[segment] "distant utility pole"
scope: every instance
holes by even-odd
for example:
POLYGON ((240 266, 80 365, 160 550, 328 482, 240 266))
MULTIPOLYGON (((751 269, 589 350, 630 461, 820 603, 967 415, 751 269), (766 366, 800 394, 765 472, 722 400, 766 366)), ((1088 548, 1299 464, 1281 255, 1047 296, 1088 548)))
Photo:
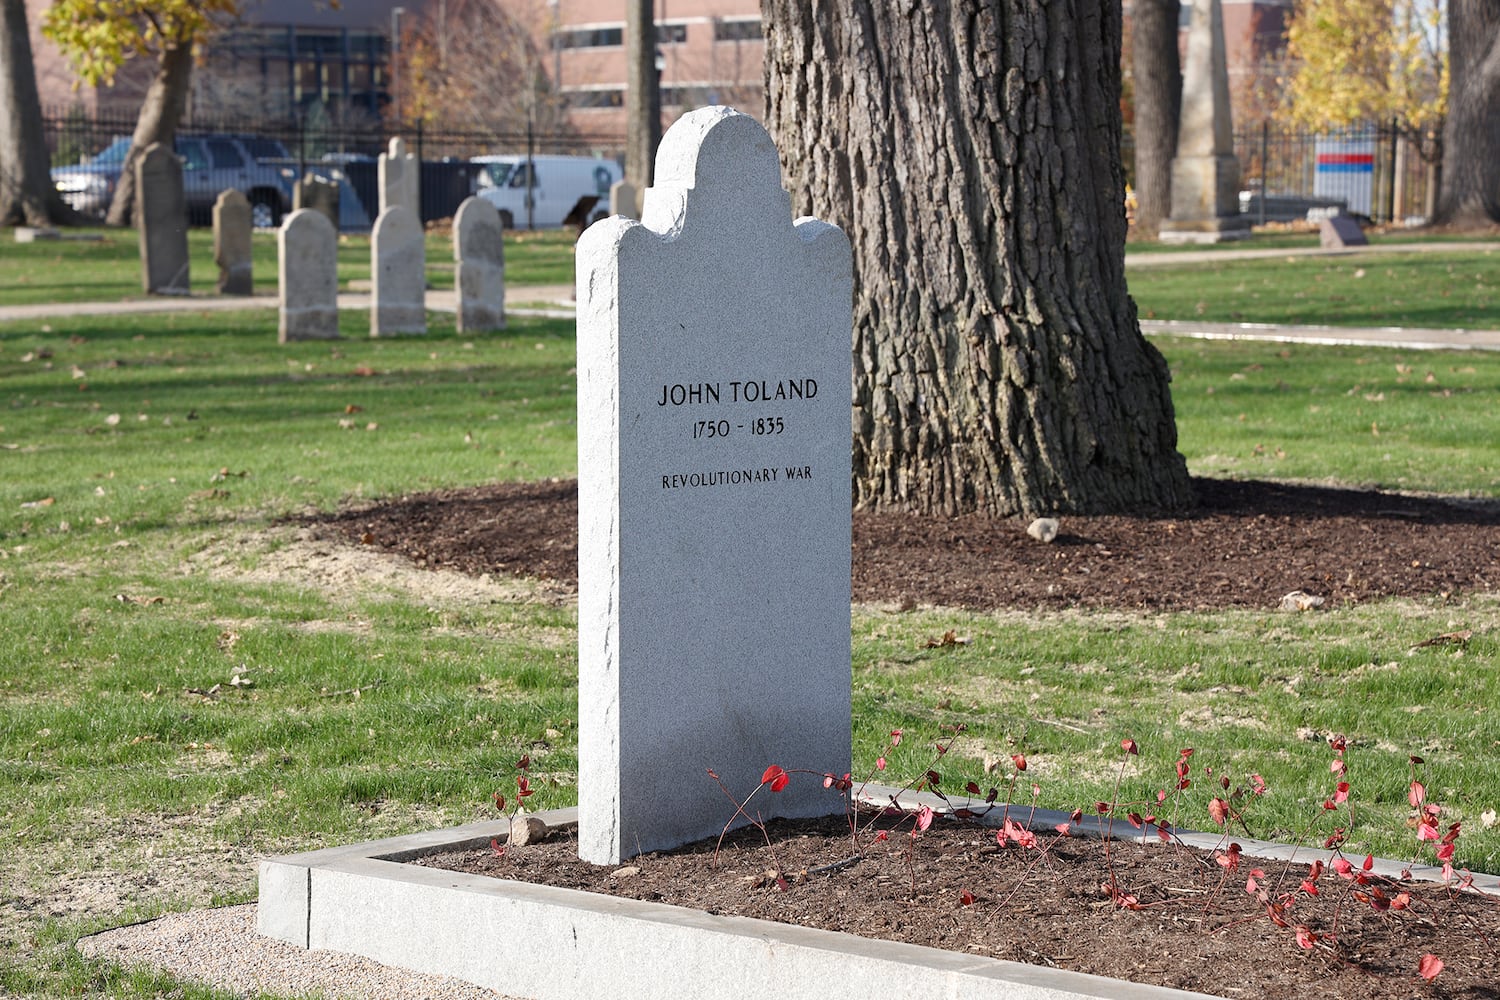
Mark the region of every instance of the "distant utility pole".
POLYGON ((651 185, 656 150, 661 138, 660 71, 657 58, 657 33, 654 19, 653 0, 629 0, 627 7, 625 42, 627 70, 626 91, 627 144, 625 176, 639 191, 651 185))

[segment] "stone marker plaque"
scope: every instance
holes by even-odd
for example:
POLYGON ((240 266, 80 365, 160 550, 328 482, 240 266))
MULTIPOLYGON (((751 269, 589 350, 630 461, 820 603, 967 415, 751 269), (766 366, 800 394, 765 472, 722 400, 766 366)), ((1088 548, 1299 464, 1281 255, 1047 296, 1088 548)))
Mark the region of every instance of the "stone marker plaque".
POLYGON ((414 212, 405 206, 397 205, 382 211, 372 230, 371 250, 372 299, 371 304, 371 337, 378 337, 404 333, 426 334, 425 293, 425 239, 423 230, 414 212))
POLYGON ((247 296, 253 293, 252 224, 251 206, 246 196, 237 189, 228 189, 220 193, 212 209, 214 261, 220 267, 216 290, 221 295, 247 296))
POLYGON ((505 328, 505 307, 503 226, 497 210, 482 198, 471 196, 461 203, 453 221, 453 247, 456 264, 455 283, 458 298, 456 324, 459 333, 494 331, 505 328))
MULTIPOLYGON (((754 119, 723 107, 686 114, 663 138, 641 223, 615 217, 588 228, 577 248, 580 526, 580 856, 599 864, 717 834, 735 811, 706 771, 715 770, 736 797, 748 796, 769 764, 843 775, 850 767, 850 538, 851 254, 842 230, 814 219, 793 220, 772 139, 754 119)), ((762 792, 754 804, 766 817, 837 813, 842 801, 813 777, 799 776, 784 792, 762 792)))
POLYGON ((190 295, 189 260, 186 207, 182 163, 169 145, 151 143, 136 161, 135 219, 138 229, 144 291, 151 294, 190 295))
POLYGON ((389 141, 387 152, 379 155, 377 163, 377 175, 379 191, 379 211, 383 212, 393 206, 400 205, 409 209, 420 218, 420 165, 415 154, 408 152, 404 140, 396 136, 389 141))
POLYGON ((1337 249, 1355 246, 1368 246, 1368 239, 1358 222, 1353 218, 1342 215, 1337 215, 1320 219, 1320 246, 1324 249, 1337 249))
POLYGON ((306 208, 316 210, 327 216, 337 231, 340 227, 341 208, 340 201, 340 186, 337 181, 323 177, 309 171, 294 185, 293 200, 294 210, 306 208))
POLYGON ((279 341, 283 343, 311 339, 332 339, 339 338, 337 292, 337 232, 324 214, 311 209, 300 209, 287 216, 278 232, 279 341))

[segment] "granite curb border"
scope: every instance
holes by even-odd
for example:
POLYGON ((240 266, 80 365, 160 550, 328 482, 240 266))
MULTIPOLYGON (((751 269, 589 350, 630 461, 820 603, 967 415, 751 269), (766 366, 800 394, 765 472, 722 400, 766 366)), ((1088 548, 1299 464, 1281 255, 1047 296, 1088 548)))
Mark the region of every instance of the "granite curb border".
MULTIPOLYGON (((719 916, 684 908, 421 867, 404 863, 430 853, 478 848, 508 837, 509 822, 499 820, 261 861, 257 930, 262 934, 303 948, 347 952, 416 971, 450 976, 495 990, 542 1000, 589 997, 656 998, 774 995, 789 1000, 826 1000, 831 981, 853 994, 975 998, 1001 995, 1020 1000, 1203 1000, 1203 994, 746 918, 719 916)), ((1275 860, 1328 861, 1333 852, 1236 838, 1245 855, 1275 860)), ((1122 820, 1088 817, 1072 826, 1079 834, 1156 842, 1154 827, 1137 830, 1122 820)), ((1376 860, 1375 873, 1436 881, 1440 869, 1376 860)), ((1011 813, 1039 831, 1069 820, 1064 812, 1012 808, 1011 813)), ((1191 846, 1213 849, 1231 838, 1179 831, 1174 837, 1191 846)), ((553 827, 576 824, 577 809, 569 808, 536 814, 553 827)), ((935 795, 903 792, 903 806, 949 808, 935 795)), ((869 787, 862 798, 884 805, 898 789, 869 787)), ((1500 877, 1475 876, 1475 888, 1500 896, 1500 877)), ((998 826, 1000 809, 986 819, 998 826)))

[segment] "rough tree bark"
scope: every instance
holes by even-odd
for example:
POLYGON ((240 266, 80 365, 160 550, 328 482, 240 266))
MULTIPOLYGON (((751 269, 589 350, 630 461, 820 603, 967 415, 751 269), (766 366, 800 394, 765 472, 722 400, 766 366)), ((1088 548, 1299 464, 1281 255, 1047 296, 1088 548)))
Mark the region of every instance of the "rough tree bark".
POLYGON ((77 223, 80 218, 60 197, 50 177, 50 164, 45 139, 24 0, 0 0, 0 224, 22 223, 33 226, 77 223))
POLYGON ((1451 84, 1444 133, 1441 184, 1434 224, 1462 228, 1486 228, 1500 223, 1500 0, 1450 0, 1449 29, 1451 84))
POLYGON ((1118 0, 892 0, 854 5, 822 0, 762 0, 767 36, 767 119, 777 139, 798 209, 843 225, 854 247, 854 493, 857 505, 955 514, 978 510, 1000 515, 1173 509, 1193 501, 1184 460, 1178 453, 1166 363, 1143 338, 1125 283, 1119 63, 1122 19, 1118 0))
POLYGON ((135 164, 148 146, 155 142, 170 146, 174 143, 177 127, 185 111, 190 88, 193 59, 193 41, 190 36, 186 41, 164 47, 142 106, 106 221, 107 225, 122 226, 131 224, 135 198, 135 164))
POLYGON ((1162 221, 1170 215, 1171 162, 1175 155, 1181 99, 1182 77, 1178 44, 1180 0, 1134 0, 1131 18, 1131 49, 1134 102, 1134 144, 1136 211, 1135 226, 1138 234, 1155 238, 1162 221))

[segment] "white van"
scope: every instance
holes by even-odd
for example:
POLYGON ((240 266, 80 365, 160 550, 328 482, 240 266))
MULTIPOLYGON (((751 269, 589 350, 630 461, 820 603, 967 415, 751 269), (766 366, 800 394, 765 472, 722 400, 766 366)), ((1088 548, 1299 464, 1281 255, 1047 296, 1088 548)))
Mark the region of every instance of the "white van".
POLYGON ((506 228, 526 228, 529 222, 534 228, 556 228, 565 225, 585 225, 608 216, 610 187, 624 176, 620 166, 613 160, 567 156, 539 156, 502 155, 474 157, 472 162, 485 166, 478 174, 476 194, 496 207, 506 228), (530 220, 527 211, 528 192, 532 200, 530 220))

